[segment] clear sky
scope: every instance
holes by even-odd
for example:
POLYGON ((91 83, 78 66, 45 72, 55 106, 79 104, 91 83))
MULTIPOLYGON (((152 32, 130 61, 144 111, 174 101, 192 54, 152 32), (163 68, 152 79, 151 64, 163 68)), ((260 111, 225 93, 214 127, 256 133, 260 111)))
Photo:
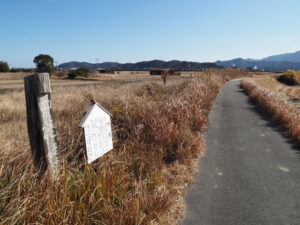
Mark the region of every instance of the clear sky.
POLYGON ((1 30, 0 35, 0 61, 6 61, 13 67, 31 67, 33 58, 40 53, 49 54, 55 58, 59 64, 68 61, 79 61, 96 62, 96 57, 101 61, 133 62, 156 59, 169 60, 175 59, 202 62, 229 59, 240 57, 249 58, 262 58, 274 54, 300 51, 300 0, 295 0, 1 0, 0 11, 1 30))

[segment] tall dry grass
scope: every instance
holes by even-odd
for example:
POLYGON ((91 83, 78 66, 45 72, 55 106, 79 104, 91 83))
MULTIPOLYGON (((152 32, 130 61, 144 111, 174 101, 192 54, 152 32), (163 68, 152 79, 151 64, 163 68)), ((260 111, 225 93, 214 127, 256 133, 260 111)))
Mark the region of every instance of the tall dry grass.
POLYGON ((241 85, 245 90, 252 100, 256 103, 268 113, 271 115, 272 120, 280 124, 283 129, 295 140, 300 143, 300 114, 299 109, 289 103, 286 98, 279 94, 264 88, 258 85, 254 81, 248 80, 242 80, 241 85))
POLYGON ((36 179, 36 171, 32 164, 27 135, 24 97, 22 92, 0 95, 0 119, 1 123, 0 140, 0 220, 2 224, 122 224, 126 225, 141 224, 171 223, 176 216, 171 210, 180 200, 184 186, 190 181, 194 166, 193 162, 202 154, 204 144, 202 134, 208 122, 208 114, 213 101, 220 88, 221 82, 175 81, 166 86, 155 83, 138 85, 113 85, 109 87, 77 88, 55 88, 53 94, 53 106, 56 123, 61 168, 59 181, 53 183, 47 175, 41 180, 36 179), (91 99, 95 99, 112 113, 114 144, 114 149, 96 162, 91 165, 85 164, 84 143, 82 130, 77 127, 91 99))
POLYGON ((229 68, 219 69, 212 68, 208 69, 205 69, 203 72, 204 78, 207 79, 211 79, 215 80, 216 78, 218 79, 222 79, 222 82, 225 82, 234 79, 236 79, 248 77, 253 77, 254 75, 254 73, 252 73, 247 70, 238 69, 234 68, 229 68))
MULTIPOLYGON (((182 80, 170 80, 166 86, 155 83, 143 82, 139 84, 111 85, 104 87, 65 87, 55 88, 52 95, 54 112, 57 130, 59 153, 61 164, 60 176, 58 182, 52 182, 47 173, 41 181, 36 179, 37 172, 33 166, 30 151, 27 134, 24 96, 23 92, 16 92, 0 95, 0 167, 0 223, 5 224, 119 224, 129 225, 136 224, 175 224, 182 215, 182 198, 185 186, 191 181, 192 175, 195 171, 195 163, 203 151, 204 143, 202 135, 208 123, 208 115, 212 104, 222 85, 231 76, 227 72, 217 70, 206 72, 198 79, 186 81, 182 80), (77 127, 85 111, 88 107, 92 99, 100 103, 112 113, 114 149, 91 165, 87 164, 85 158, 85 150, 82 130, 77 127)), ((244 76, 235 72, 231 77, 244 76)))
POLYGON ((20 80, 24 78, 26 76, 34 74, 31 72, 17 72, 15 73, 9 72, 5 73, 0 73, 0 81, 3 80, 20 80))

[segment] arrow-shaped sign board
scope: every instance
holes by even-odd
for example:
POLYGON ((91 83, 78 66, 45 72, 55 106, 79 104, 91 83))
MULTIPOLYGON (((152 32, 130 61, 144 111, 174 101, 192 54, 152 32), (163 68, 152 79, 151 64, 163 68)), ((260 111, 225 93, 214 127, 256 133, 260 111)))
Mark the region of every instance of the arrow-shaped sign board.
POLYGON ((111 117, 110 113, 106 110, 99 104, 95 103, 89 109, 80 123, 80 127, 84 129, 86 147, 88 163, 91 163, 109 151, 113 149, 112 134, 111 121, 111 117))

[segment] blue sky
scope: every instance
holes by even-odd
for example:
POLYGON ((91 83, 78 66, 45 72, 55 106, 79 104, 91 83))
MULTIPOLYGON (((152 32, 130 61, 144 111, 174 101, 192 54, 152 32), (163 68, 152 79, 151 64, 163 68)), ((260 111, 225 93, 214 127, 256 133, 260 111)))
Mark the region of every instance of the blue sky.
POLYGON ((203 62, 230 59, 238 57, 251 58, 262 58, 274 54, 300 51, 300 0, 294 0, 137 0, 1 0, 0 9, 1 30, 0 37, 0 61, 6 61, 13 67, 31 67, 33 58, 40 53, 52 55, 59 63, 70 61, 81 61, 96 62, 96 58, 103 61, 134 62, 155 59, 170 60, 174 59, 203 62))

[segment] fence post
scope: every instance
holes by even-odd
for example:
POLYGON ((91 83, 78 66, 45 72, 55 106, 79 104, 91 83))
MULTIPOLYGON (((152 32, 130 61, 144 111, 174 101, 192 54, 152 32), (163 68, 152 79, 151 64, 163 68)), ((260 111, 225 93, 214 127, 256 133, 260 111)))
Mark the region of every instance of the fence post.
POLYGON ((29 76, 24 78, 25 91, 27 114, 27 120, 28 134, 30 142, 31 150, 33 157, 35 166, 39 169, 39 176, 43 176, 48 167, 53 180, 57 178, 59 169, 59 164, 57 154, 57 146, 56 141, 54 124, 52 116, 51 105, 51 91, 49 75, 48 73, 40 73, 38 74, 29 76))

